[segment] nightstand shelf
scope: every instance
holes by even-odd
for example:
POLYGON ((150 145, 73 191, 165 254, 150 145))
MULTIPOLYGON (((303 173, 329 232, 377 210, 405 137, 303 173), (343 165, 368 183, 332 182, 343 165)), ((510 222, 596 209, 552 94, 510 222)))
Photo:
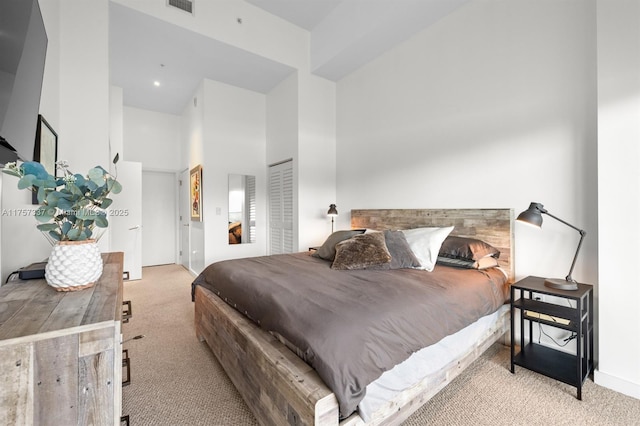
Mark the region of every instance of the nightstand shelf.
POLYGON ((586 363, 583 363, 582 374, 578 378, 576 367, 576 356, 565 352, 560 351, 541 345, 533 343, 528 343, 515 357, 514 364, 528 369, 535 372, 576 387, 582 384, 589 372, 586 367, 586 363))
POLYGON ((561 290, 544 287, 544 278, 536 277, 528 277, 513 284, 511 288, 511 372, 515 374, 515 366, 517 365, 570 385, 577 387, 577 399, 582 400, 581 388, 593 368, 593 286, 585 284, 578 284, 578 290, 561 290), (573 354, 535 343, 533 339, 533 327, 534 323, 566 330, 575 334, 577 353, 573 354), (568 300, 567 306, 551 303, 541 300, 545 295, 568 300), (520 312, 519 318, 520 334, 520 350, 516 354, 516 311, 520 312), (529 325, 528 341, 525 340, 525 320, 529 325), (516 299, 517 291, 520 297, 516 299))
POLYGON ((534 300, 521 298, 514 303, 514 307, 520 309, 524 312, 542 313, 547 316, 557 318, 558 321, 549 320, 542 318, 531 316, 525 318, 551 326, 571 331, 577 332, 580 321, 583 321, 588 313, 584 311, 581 316, 576 309, 547 303, 534 300), (565 324, 559 320, 566 320, 570 323, 565 324))

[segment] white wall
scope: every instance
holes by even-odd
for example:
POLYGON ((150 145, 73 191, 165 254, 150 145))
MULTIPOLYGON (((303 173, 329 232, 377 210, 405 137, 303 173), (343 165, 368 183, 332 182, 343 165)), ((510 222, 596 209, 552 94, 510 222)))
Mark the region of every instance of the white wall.
POLYGON ((309 247, 320 245, 331 232, 330 223, 326 214, 330 204, 335 202, 336 194, 335 190, 336 114, 336 83, 308 74, 301 70, 283 81, 267 95, 267 164, 271 165, 289 159, 293 159, 294 181, 294 191, 297 195, 294 210, 298 212, 293 236, 299 250, 304 251, 309 247))
MULTIPOLYGON (((198 87, 193 97, 193 101, 187 104, 182 115, 182 139, 181 162, 182 166, 181 170, 188 169, 190 170, 198 165, 203 165, 204 159, 204 81, 198 87)), ((189 232, 189 258, 190 268, 192 273, 200 273, 205 267, 205 258, 204 233, 206 224, 202 222, 190 221, 189 232)), ((189 185, 188 181, 182 184, 189 185)), ((206 176, 206 169, 203 174, 206 176)))
MULTIPOLYGON (((288 160, 292 161, 294 193, 298 192, 299 132, 299 72, 294 72, 266 95, 266 163, 268 167, 288 160)), ((294 221, 293 228, 293 241, 298 241, 299 233, 298 221, 294 221)), ((298 212, 298 197, 295 196, 293 209, 298 212)), ((266 233, 269 235, 269 228, 266 233)))
POLYGON ((266 194, 266 102, 265 95, 210 80, 204 80, 204 154, 202 163, 203 167, 203 219, 206 224, 205 233, 205 264, 224 259, 262 255, 266 254, 266 219, 267 215, 266 194), (228 174, 237 174, 252 175, 256 177, 256 243, 228 245, 228 174))
MULTIPOLYGON (((593 10, 591 2, 536 2, 513 0, 508 2, 471 2, 339 82, 337 96, 337 204, 346 212, 353 208, 405 208, 500 207, 513 208, 516 214, 528 207, 530 201, 543 202, 550 212, 587 230, 588 235, 574 274, 575 279, 596 283, 597 214, 595 150, 596 146, 595 122, 592 111, 595 106, 595 70, 593 10)), ((567 273, 579 239, 578 232, 546 217, 543 230, 530 230, 516 224, 516 272, 518 277, 535 274, 563 278, 567 273)), ((348 227, 349 216, 341 214, 338 218, 341 227, 348 227)))
POLYGON ((309 247, 321 245, 331 232, 331 223, 327 215, 329 205, 336 202, 336 85, 332 82, 303 72, 300 76, 299 117, 299 138, 297 171, 298 217, 298 250, 303 251, 309 247))
MULTIPOLYGON (((51 0, 40 2, 49 41, 44 76, 40 110, 59 135, 58 158, 68 161, 74 172, 85 173, 95 165, 109 166, 109 74, 108 51, 108 0, 97 0, 89 2, 81 0, 51 0)), ((42 235, 36 230, 33 216, 11 216, 2 217, 2 278, 15 269, 46 258, 51 248, 42 235)), ((32 209, 27 192, 16 190, 16 181, 7 177, 3 178, 2 209, 32 209)), ((101 240, 101 247, 108 248, 108 233, 101 240)))
POLYGON ((109 114, 110 124, 110 132, 109 136, 110 140, 110 152, 109 157, 113 159, 117 153, 123 160, 124 148, 124 124, 123 89, 116 86, 110 86, 110 110, 109 114))
POLYGON ((599 366, 594 376, 597 383, 640 398, 640 318, 636 302, 640 299, 640 273, 637 266, 640 262, 640 226, 636 220, 640 215, 640 0, 598 0, 598 113, 599 269, 599 366))
POLYGON ((266 139, 266 95, 205 79, 194 95, 198 102, 187 104, 182 117, 184 146, 182 150, 183 169, 202 165, 203 170, 202 191, 202 222, 191 222, 191 265, 193 272, 198 273, 209 263, 224 259, 262 255, 266 253, 266 139), (228 245, 228 174, 243 174, 256 176, 257 233, 255 243, 228 245))
POLYGON ((299 131, 298 116, 298 72, 292 74, 268 93, 266 97, 266 129, 267 145, 266 160, 267 164, 274 164, 289 159, 297 158, 298 152, 298 135, 299 131))
POLYGON ((178 171, 180 167, 181 145, 181 129, 182 117, 177 115, 163 113, 125 106, 123 110, 124 148, 124 160, 141 162, 144 170, 178 171))

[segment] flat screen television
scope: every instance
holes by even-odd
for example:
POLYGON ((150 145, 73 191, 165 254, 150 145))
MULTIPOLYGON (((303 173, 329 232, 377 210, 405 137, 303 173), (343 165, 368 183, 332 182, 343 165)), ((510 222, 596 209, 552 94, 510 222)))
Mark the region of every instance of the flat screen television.
POLYGON ((37 125, 47 45, 48 41, 38 0, 0 0, 0 165, 17 160, 29 161, 33 159, 36 130, 37 125))

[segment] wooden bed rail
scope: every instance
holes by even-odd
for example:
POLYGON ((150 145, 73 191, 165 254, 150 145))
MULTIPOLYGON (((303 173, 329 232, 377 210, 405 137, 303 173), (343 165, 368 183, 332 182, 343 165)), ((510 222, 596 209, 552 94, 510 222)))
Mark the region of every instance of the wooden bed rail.
POLYGON ((200 341, 205 340, 235 386, 258 420, 259 424, 276 426, 289 425, 338 425, 339 409, 337 399, 313 369, 273 336, 259 328, 212 293, 197 285, 195 292, 195 316, 196 334, 200 341))

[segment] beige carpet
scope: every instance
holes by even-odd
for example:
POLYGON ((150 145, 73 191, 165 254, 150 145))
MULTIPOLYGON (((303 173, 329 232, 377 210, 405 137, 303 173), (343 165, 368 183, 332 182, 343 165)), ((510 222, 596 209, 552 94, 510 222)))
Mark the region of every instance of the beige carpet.
MULTIPOLYGON (((123 413, 130 415, 131 426, 152 425, 255 425, 256 421, 206 345, 196 339, 193 326, 193 305, 190 299, 190 284, 193 277, 179 265, 167 265, 143 269, 143 280, 124 283, 125 298, 133 301, 133 318, 123 328, 125 340, 141 333, 145 335, 144 339, 127 341, 124 345, 132 359, 131 384, 123 388, 123 413)), ((458 378, 405 422, 407 426, 430 425, 640 425, 640 401, 596 385, 590 379, 584 384, 582 401, 576 400, 574 388, 517 367, 515 376, 509 372, 509 349, 497 343, 458 378)))

